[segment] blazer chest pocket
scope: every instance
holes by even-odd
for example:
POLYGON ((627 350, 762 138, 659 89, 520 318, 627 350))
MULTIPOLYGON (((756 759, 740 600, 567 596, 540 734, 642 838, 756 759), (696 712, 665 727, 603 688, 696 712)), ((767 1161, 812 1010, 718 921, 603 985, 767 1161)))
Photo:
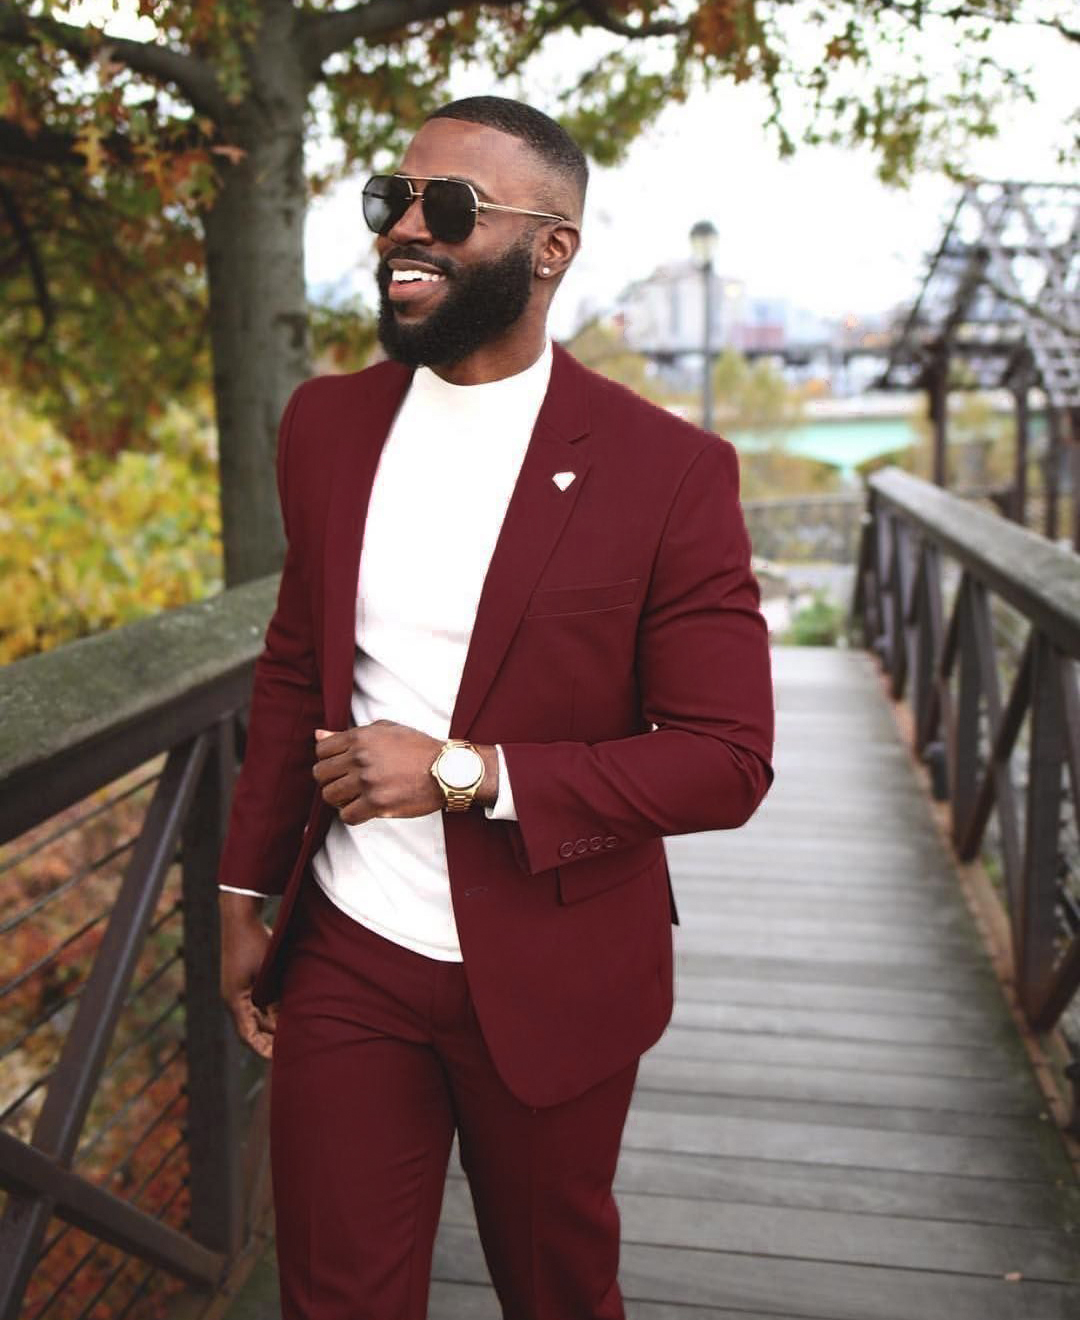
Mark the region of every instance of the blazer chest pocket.
POLYGON ((635 600, 640 579, 636 577, 613 583, 538 589, 532 594, 525 617, 542 617, 601 611, 631 604, 635 600))

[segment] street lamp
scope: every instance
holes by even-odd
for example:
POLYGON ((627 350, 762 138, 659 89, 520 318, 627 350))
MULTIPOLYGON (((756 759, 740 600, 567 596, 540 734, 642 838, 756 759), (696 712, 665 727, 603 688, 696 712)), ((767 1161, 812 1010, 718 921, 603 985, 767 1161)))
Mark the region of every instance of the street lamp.
POLYGON ((704 429, 711 431, 713 427, 713 391, 712 374, 713 266, 718 240, 718 232, 711 221, 701 220, 694 224, 689 234, 690 246, 694 259, 702 272, 704 284, 704 299, 703 351, 704 363, 702 397, 702 422, 704 429))

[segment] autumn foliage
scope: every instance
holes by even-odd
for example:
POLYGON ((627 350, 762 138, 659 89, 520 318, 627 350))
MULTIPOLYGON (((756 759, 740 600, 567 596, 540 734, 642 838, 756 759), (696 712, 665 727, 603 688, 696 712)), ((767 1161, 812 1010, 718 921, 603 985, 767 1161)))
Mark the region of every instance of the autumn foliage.
POLYGON ((169 410, 153 430, 153 451, 123 451, 113 457, 81 452, 53 428, 0 395, 0 428, 6 461, 0 467, 0 663, 211 594, 221 586, 220 519, 211 427, 190 412, 169 410))

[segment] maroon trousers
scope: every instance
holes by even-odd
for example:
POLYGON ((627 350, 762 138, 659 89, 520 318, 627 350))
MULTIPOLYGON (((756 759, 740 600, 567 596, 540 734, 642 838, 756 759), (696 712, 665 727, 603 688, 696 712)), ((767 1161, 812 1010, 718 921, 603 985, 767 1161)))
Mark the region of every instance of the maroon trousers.
POLYGON ((271 1152, 283 1320, 425 1320, 433 1249, 452 1139, 456 1130, 486 1259, 506 1320, 624 1320, 618 1283, 619 1219, 611 1188, 637 1067, 633 1065, 567 1103, 535 1110, 515 1099, 497 1075, 479 1029, 462 964, 432 960, 382 938, 337 910, 308 875, 287 957, 271 1073, 271 1152))

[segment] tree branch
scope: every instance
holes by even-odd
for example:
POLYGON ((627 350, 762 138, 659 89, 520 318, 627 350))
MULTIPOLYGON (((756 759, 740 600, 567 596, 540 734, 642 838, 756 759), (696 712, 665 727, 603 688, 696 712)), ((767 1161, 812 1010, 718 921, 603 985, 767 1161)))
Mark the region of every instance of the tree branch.
POLYGON ((538 49, 552 32, 563 26, 579 7, 581 0, 564 0, 563 4, 549 16, 546 22, 537 22, 535 29, 519 52, 497 72, 500 78, 508 78, 517 73, 538 49))
POLYGON ((221 121, 227 110, 227 103, 211 66, 195 56, 155 43, 110 36, 102 30, 67 23, 44 16, 30 17, 24 14, 9 0, 0 0, 0 40, 16 44, 36 44, 43 39, 56 44, 75 58, 85 62, 105 50, 110 57, 133 71, 175 86, 184 94, 196 112, 221 121))
MULTIPOLYGON (((67 165, 85 168, 85 156, 78 144, 75 134, 43 126, 31 132, 10 121, 0 118, 0 164, 67 165)), ((120 161, 129 164, 136 160, 137 153, 129 137, 117 130, 101 137, 101 143, 111 156, 120 161)), ((196 124, 185 125, 183 132, 171 140, 168 150, 178 152, 208 145, 196 124)))
POLYGON ((904 3, 900 0, 877 0, 879 10, 893 13, 901 17, 913 27, 923 30, 925 19, 935 19, 956 24, 964 20, 972 20, 992 25, 998 29, 1015 25, 1041 27, 1055 31, 1066 40, 1080 43, 1080 28, 1071 27, 1060 17, 1048 18, 1009 13, 1002 14, 987 10, 977 5, 961 3, 957 0, 944 0, 942 7, 936 7, 932 4, 904 3))
POLYGON ((620 36, 628 38, 650 38, 684 34, 689 28, 688 22, 673 19, 633 25, 612 15, 602 0, 580 0, 579 7, 589 18, 592 24, 620 36))
POLYGON ((43 264, 34 237, 26 223, 14 193, 0 181, 0 209, 11 227, 19 253, 28 266, 36 304, 42 315, 42 331, 31 343, 35 345, 46 342, 55 314, 55 310, 50 294, 43 264))
MULTIPOLYGON (((311 76, 317 77, 323 63, 329 56, 346 48, 358 40, 376 40, 411 24, 441 17, 463 7, 463 0, 359 0, 351 8, 340 11, 323 11, 317 14, 310 13, 300 20, 305 57, 311 76)), ((487 0, 488 7, 507 7, 517 0, 487 0)))
POLYGON ((42 164, 72 164, 81 163, 81 157, 76 154, 73 135, 42 127, 32 134, 10 121, 0 119, 0 162, 13 161, 27 161, 42 164))
MULTIPOLYGON (((311 78, 317 78, 323 62, 331 55, 345 49, 358 40, 374 41, 411 24, 444 16, 463 6, 463 0, 358 0, 350 9, 307 14, 300 21, 306 62, 311 78)), ((677 19, 632 25, 612 15, 602 0, 573 0, 559 13, 559 21, 567 18, 577 9, 588 17, 590 24, 627 38, 648 38, 682 34, 688 30, 688 24, 677 19)), ((487 8, 508 7, 518 0, 487 0, 487 8)), ((550 27, 560 25, 557 19, 550 27)))
POLYGON ((1047 27, 1058 32, 1064 38, 1075 43, 1080 43, 1080 28, 1072 28, 1066 25, 1063 19, 1036 19, 1037 25, 1047 27))

